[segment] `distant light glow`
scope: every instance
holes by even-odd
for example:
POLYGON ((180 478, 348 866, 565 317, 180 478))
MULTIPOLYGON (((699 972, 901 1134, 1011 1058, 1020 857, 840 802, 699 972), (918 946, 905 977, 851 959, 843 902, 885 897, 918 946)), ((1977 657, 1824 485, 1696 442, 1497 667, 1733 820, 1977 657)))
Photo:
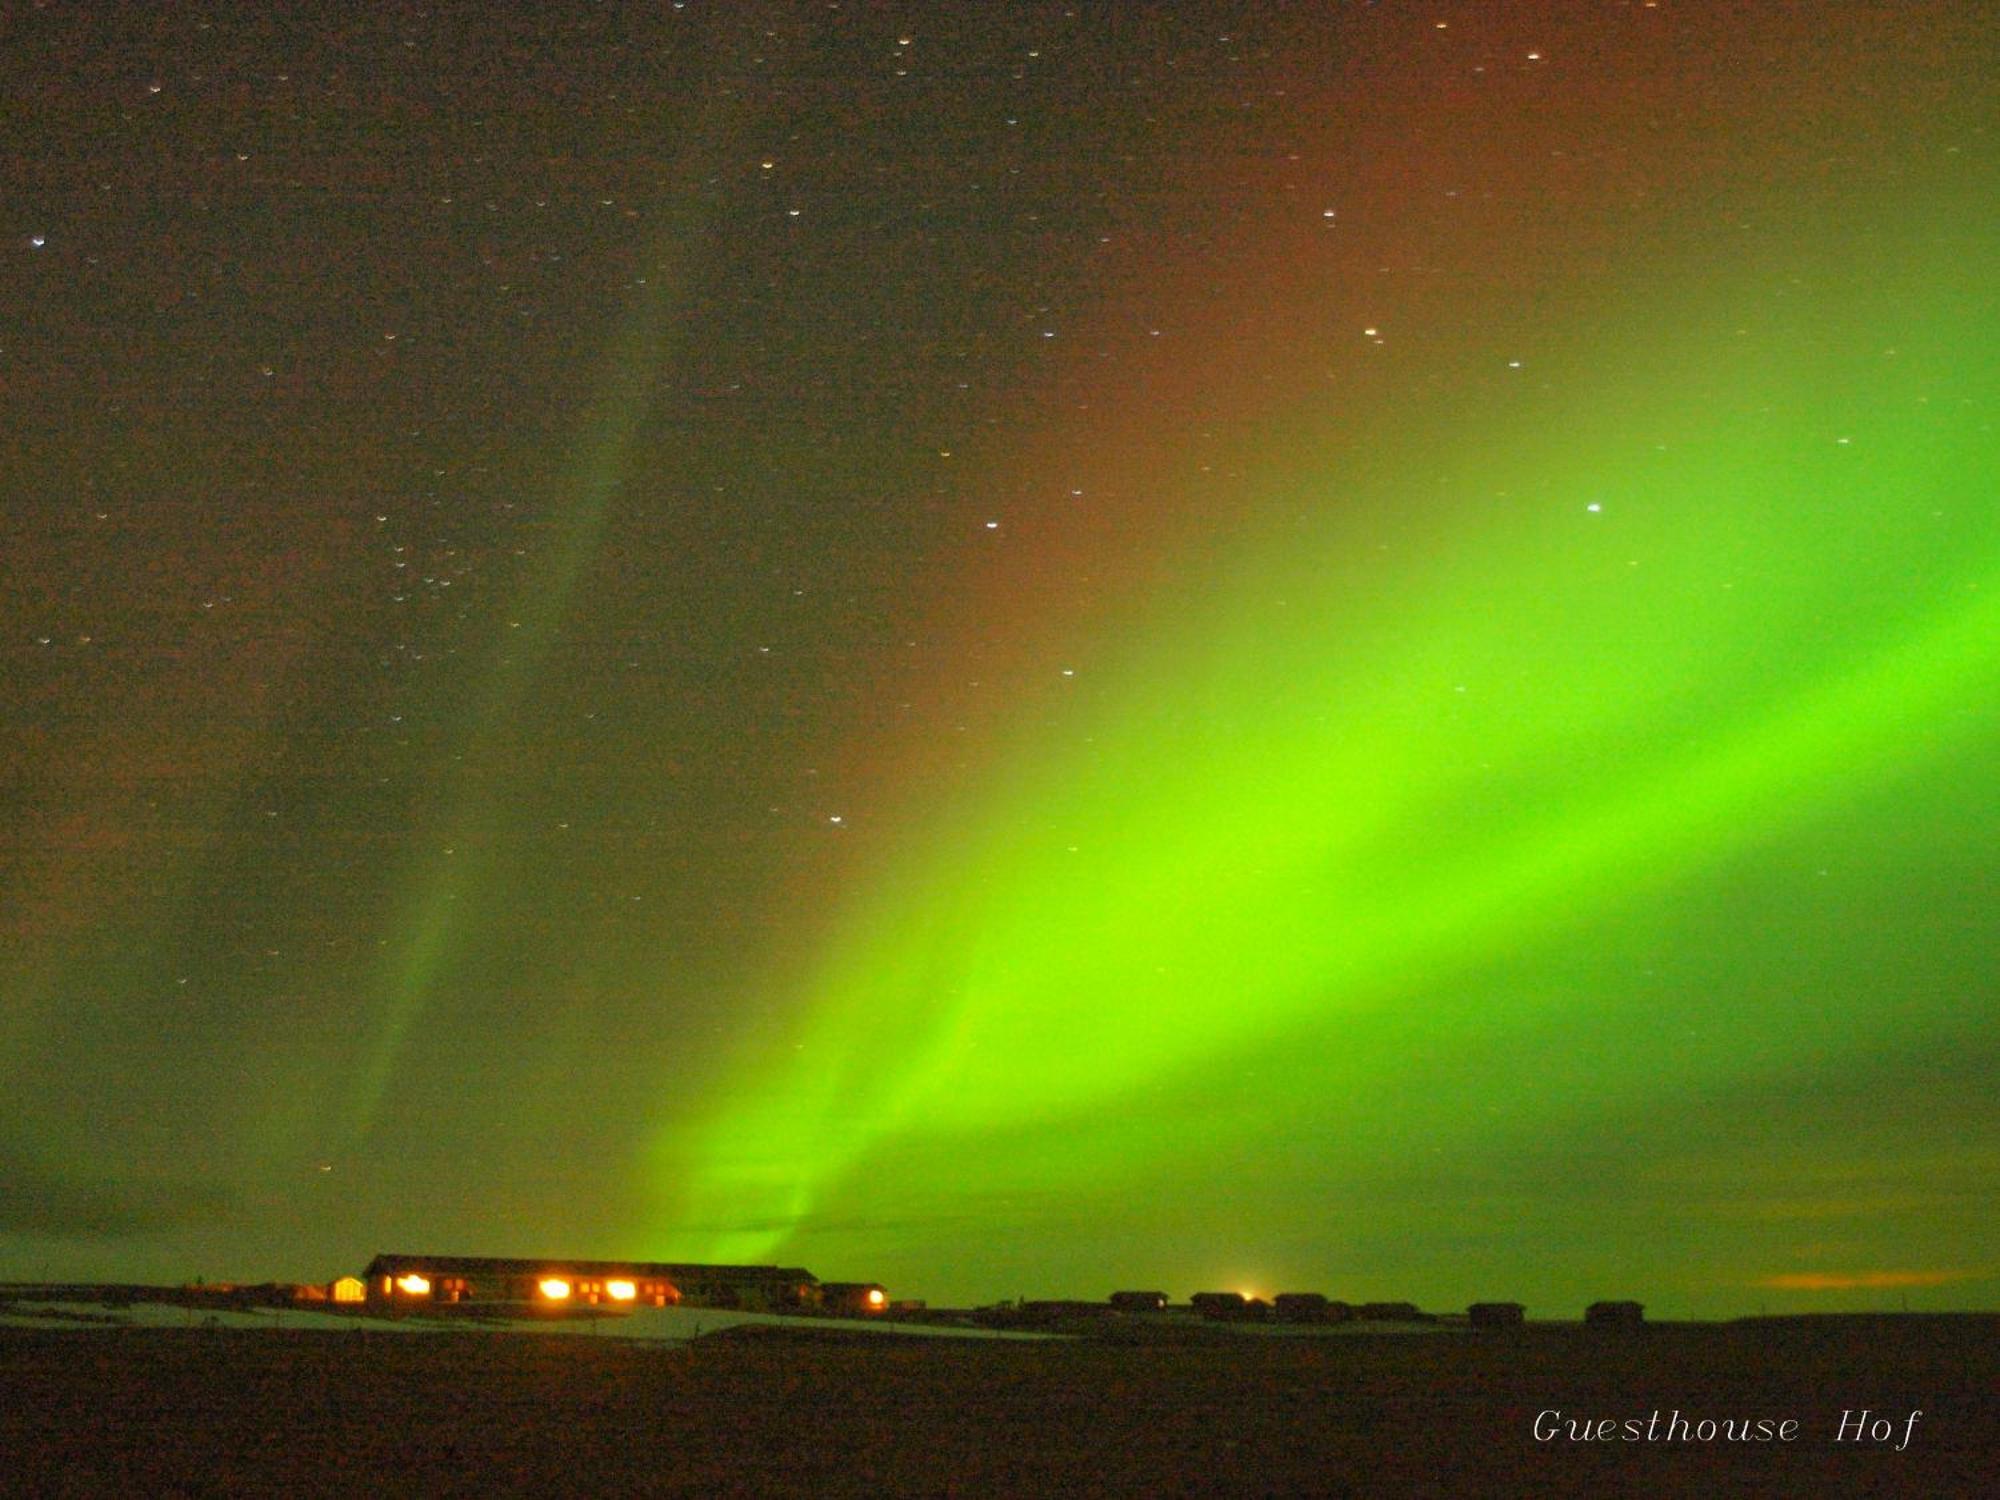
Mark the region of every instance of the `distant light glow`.
POLYGON ((1941 1270, 1886 1270, 1849 1273, 1808 1272, 1779 1274, 1762 1279, 1756 1285, 1777 1290, 1818 1292, 1932 1287, 1982 1279, 1981 1272, 1941 1270))
POLYGON ((633 1301, 638 1293, 635 1285, 631 1280, 613 1279, 606 1283, 606 1292, 613 1301, 633 1301))
POLYGON ((544 1298, 554 1301, 561 1301, 570 1297, 572 1289, 571 1285, 567 1280, 556 1277, 543 1278, 539 1283, 539 1291, 544 1298))
POLYGON ((420 1296, 429 1294, 432 1288, 431 1280, 417 1273, 407 1273, 396 1279, 396 1286, 412 1296, 420 1296))

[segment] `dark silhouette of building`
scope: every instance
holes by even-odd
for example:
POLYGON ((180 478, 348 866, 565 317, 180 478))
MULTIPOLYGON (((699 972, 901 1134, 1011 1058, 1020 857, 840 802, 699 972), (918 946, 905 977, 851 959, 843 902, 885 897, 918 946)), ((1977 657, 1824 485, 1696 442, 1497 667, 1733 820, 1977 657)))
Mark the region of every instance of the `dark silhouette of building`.
POLYGON ((1116 1311, 1128 1313, 1141 1312, 1156 1312, 1164 1310, 1168 1304, 1169 1299, 1166 1293, 1158 1291, 1116 1291, 1108 1299, 1110 1307, 1116 1311))
POLYGON ((818 1287, 819 1305, 824 1312, 844 1316, 878 1316, 887 1310, 888 1300, 884 1287, 875 1283, 859 1283, 839 1282, 822 1284, 818 1287))
POLYGON ((370 1307, 411 1310, 462 1306, 518 1307, 547 1312, 579 1311, 592 1308, 613 1311, 680 1305, 765 1311, 806 1310, 820 1305, 822 1289, 816 1278, 801 1268, 617 1261, 377 1254, 362 1274, 370 1307))
POLYGON ((1428 1321, 1427 1317, 1414 1304, 1407 1302, 1369 1302, 1361 1305, 1355 1312, 1355 1318, 1368 1321, 1428 1321))
POLYGON ((1202 1317, 1219 1320, 1254 1321, 1266 1318, 1270 1306, 1260 1299, 1248 1297, 1238 1292, 1197 1292, 1190 1300, 1193 1310, 1202 1317))
POLYGON ((1585 1309, 1584 1320, 1587 1325, 1618 1328, 1634 1328, 1644 1325, 1643 1305, 1636 1301, 1605 1300, 1592 1303, 1585 1309))
POLYGON ((1352 1309, 1347 1303, 1331 1301, 1322 1294, 1306 1292, 1278 1293, 1272 1304, 1275 1317, 1282 1322, 1298 1324, 1311 1324, 1344 1321, 1352 1316, 1352 1309))
POLYGON ((1470 1305, 1467 1312, 1469 1325, 1474 1328, 1501 1328, 1522 1326, 1525 1321, 1525 1307, 1517 1302, 1480 1302, 1470 1305))

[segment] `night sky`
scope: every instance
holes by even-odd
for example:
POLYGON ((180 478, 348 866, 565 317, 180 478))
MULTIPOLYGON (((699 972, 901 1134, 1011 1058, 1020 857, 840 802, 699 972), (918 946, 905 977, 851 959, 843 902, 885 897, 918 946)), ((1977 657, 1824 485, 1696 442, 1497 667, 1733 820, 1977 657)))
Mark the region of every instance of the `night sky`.
POLYGON ((943 1302, 1161 1287, 1526 1304, 1543 1316, 1626 1295, 1667 1316, 1855 1306, 1992 1307, 2000 1284, 2000 923, 1999 90, 1991 7, 1965 3, 768 4, 15 8, 0 67, 0 1278, 328 1278, 382 1250, 778 1261, 943 1302))

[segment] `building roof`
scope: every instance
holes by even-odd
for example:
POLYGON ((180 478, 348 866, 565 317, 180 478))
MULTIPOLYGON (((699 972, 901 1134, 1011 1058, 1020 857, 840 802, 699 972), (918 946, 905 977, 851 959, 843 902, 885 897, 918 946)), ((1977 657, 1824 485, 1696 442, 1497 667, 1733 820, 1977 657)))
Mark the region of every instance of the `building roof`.
POLYGON ((803 1268, 792 1267, 588 1260, 561 1257, 517 1258, 379 1253, 371 1261, 362 1274, 371 1277, 417 1271, 432 1275, 459 1276, 537 1276, 559 1273, 574 1276, 610 1276, 666 1279, 677 1283, 707 1281, 798 1284, 816 1283, 817 1278, 803 1268))

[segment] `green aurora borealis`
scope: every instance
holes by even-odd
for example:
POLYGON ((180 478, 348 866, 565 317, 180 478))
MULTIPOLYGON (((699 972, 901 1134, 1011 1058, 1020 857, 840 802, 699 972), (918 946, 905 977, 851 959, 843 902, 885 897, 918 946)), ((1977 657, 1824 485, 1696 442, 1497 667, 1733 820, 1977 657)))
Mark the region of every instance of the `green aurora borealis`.
MULTIPOLYGON (((1867 268, 1828 255, 1746 358, 1726 325, 1742 304, 1718 287, 1709 327, 1667 329, 1641 307, 1592 352, 1596 388, 1494 396, 1408 421, 1379 479, 1321 520, 1344 465, 1298 413, 1258 431, 1237 472, 1281 524, 1214 549, 1196 586, 1141 604, 1088 674, 1103 686, 1028 692, 1033 729, 1007 742, 958 798, 927 802, 841 911, 825 955, 786 983, 811 1000, 795 1057, 750 1063, 741 1097, 693 1139, 666 1137, 667 1177, 693 1176, 699 1208, 754 1216, 713 1253, 762 1257, 819 1214, 962 1212, 974 1221, 1053 1194, 1107 1226, 1099 1260, 1147 1198, 1206 1222, 1208 1191, 1294 1194, 1327 1243, 1434 1233, 1437 1202, 1381 1213, 1383 1177, 1444 1175, 1464 1193, 1450 1230, 1532 1278, 1550 1213, 1568 1238, 1626 1191, 1728 1216, 1744 1207, 1680 1179, 1714 1174, 1743 1146, 1711 1110, 1792 1109, 1840 1075, 1981 1042, 1980 941, 1973 911, 1922 982, 1885 994, 1924 915, 1882 924, 1870 887, 1891 881, 1877 818, 1927 796, 1976 821, 2000 716, 2000 597, 1992 507, 1964 503, 1995 471, 1985 402, 1938 412, 1927 392, 1990 390, 1990 342, 1970 287, 1852 289, 1867 268), (1576 1192, 1511 1186, 1525 1165, 1542 1172, 1552 1138, 1585 1141, 1576 1192), (1785 915, 1775 928, 1715 910, 1716 885, 1760 885, 1785 915), (1607 1161, 1600 1143, 1666 1116, 1681 1127, 1607 1161), (1448 452, 1426 454, 1427 418, 1454 434, 1448 452), (1881 329, 1926 329, 1885 348, 1881 329)), ((1754 1156, 1735 1164, 1781 1217, 1785 1199, 1754 1156)), ((1256 1256, 1208 1274, 1270 1283, 1256 1256)), ((1818 1176, 1784 1143, 1785 1176, 1818 1176)))
MULTIPOLYGON (((2000 523, 1991 39, 1975 5, 1842 8, 1839 20, 1708 5, 1333 7, 1283 21, 1224 6, 1139 23, 960 7, 804 21, 773 7, 544 40, 548 68, 621 104, 547 110, 499 32, 456 39, 500 141, 378 101, 463 94, 396 72, 295 116, 197 102, 159 137, 184 186, 151 198, 120 151, 52 107, 111 187, 30 184, 6 291, 40 310, 12 345, 4 852, 0 1274, 326 1276, 383 1249, 777 1260, 943 1302, 1222 1286, 1571 1312, 1596 1296, 1636 1296, 1667 1315, 1883 1305, 1991 1306, 2000 1271, 1993 893, 2000 836, 2000 523), (216 185, 206 142, 256 124, 285 165, 255 189, 216 185), (198 321, 176 324, 195 244, 236 246, 198 321), (155 223, 173 254, 111 272, 67 241, 140 242, 155 223), (303 372, 277 405, 258 362, 303 372)), ((405 37, 342 40, 389 70, 405 37)))

